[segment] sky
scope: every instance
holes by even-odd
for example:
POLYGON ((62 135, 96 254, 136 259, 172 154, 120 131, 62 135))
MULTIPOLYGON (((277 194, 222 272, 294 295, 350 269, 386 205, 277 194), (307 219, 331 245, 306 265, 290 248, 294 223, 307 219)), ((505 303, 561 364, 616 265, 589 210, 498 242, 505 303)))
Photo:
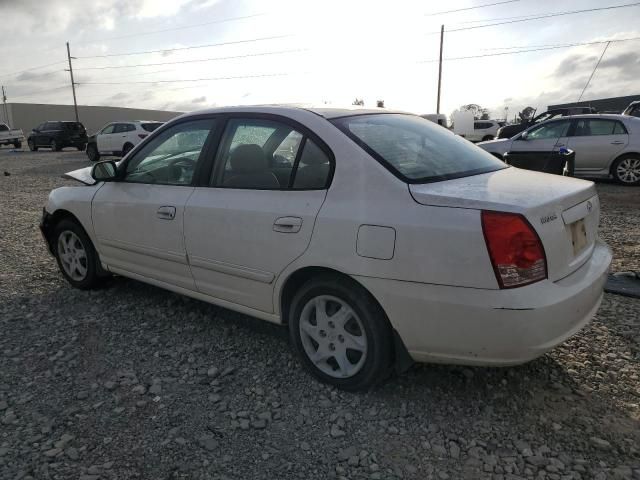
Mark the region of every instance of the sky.
POLYGON ((8 102, 72 104, 72 100, 65 42, 70 42, 78 104, 192 111, 215 106, 253 104, 350 105, 355 98, 362 98, 367 106, 375 106, 377 100, 384 100, 385 107, 419 113, 436 112, 440 25, 445 25, 441 112, 448 115, 463 104, 475 103, 489 109, 493 118, 511 117, 528 105, 543 112, 549 104, 577 101, 607 43, 599 43, 513 54, 509 52, 563 45, 639 37, 639 40, 611 42, 582 100, 640 94, 640 5, 522 22, 522 17, 635 3, 631 0, 519 0, 478 8, 501 0, 450 0, 446 2, 417 0, 113 0, 0 0, 0 83, 6 87, 8 102), (510 24, 486 26, 516 20, 510 24))

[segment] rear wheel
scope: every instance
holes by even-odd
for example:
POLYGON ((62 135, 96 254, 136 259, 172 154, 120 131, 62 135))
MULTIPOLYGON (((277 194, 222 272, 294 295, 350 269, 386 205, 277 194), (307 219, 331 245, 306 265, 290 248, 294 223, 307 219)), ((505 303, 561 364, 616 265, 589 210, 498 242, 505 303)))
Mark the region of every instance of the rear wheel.
POLYGON ((619 183, 626 185, 640 185, 640 155, 632 155, 628 156, 622 157, 615 161, 612 167, 612 173, 615 180, 619 183))
POLYGON ((100 159, 100 155, 97 149, 97 148, 96 144, 92 143, 88 145, 86 149, 86 153, 90 161, 94 162, 99 160, 100 159))
POLYGON ((392 346, 390 341, 392 333, 385 314, 369 293, 356 283, 342 278, 327 275, 312 279, 303 285, 293 298, 290 306, 289 325, 291 340, 306 368, 316 377, 324 382, 345 390, 354 391, 365 389, 385 379, 391 371, 392 346))
POLYGON ((78 151, 84 151, 86 148, 86 144, 82 144, 78 146, 77 147, 78 151))
POLYGON ((100 279, 97 270, 98 257, 92 242, 82 227, 75 220, 65 219, 57 224, 54 230, 52 244, 60 271, 68 282, 73 286, 79 289, 91 289, 98 285, 100 279))
POLYGON ((17 149, 23 148, 22 147, 22 142, 18 141, 17 141, 13 143, 14 147, 17 149))
POLYGON ((126 143, 123 147, 122 151, 122 155, 123 157, 127 155, 133 148, 133 145, 129 143, 126 143))
POLYGON ((32 151, 37 151, 38 149, 38 148, 35 144, 34 140, 30 139, 28 139, 28 146, 31 152, 32 151))

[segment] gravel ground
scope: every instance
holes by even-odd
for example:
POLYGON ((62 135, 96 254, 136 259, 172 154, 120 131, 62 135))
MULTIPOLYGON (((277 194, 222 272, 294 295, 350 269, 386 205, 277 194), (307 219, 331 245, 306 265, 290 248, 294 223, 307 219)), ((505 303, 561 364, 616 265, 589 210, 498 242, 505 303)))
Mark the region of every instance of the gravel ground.
MULTIPOLYGON (((524 366, 500 369, 420 365, 367 394, 347 394, 317 383, 304 372, 289 348, 285 329, 119 277, 102 290, 90 292, 75 291, 65 283, 45 248, 36 225, 49 190, 65 183, 58 174, 89 164, 81 152, 14 153, 3 147, 0 160, 0 188, 0 479, 292 479, 430 479, 465 478, 640 479, 640 301, 607 294, 594 323, 555 351, 524 366)), ((603 207, 602 234, 615 251, 614 270, 640 269, 640 190, 598 183, 603 207)))

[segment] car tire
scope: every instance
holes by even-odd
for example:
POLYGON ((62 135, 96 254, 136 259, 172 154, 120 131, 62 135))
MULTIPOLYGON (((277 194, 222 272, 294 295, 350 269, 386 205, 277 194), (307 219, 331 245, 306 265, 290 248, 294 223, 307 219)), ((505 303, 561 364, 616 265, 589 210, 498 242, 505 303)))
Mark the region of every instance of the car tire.
POLYGON ((22 142, 18 141, 13 143, 14 147, 14 148, 19 149, 23 148, 22 147, 22 142))
POLYGON ((491 135, 487 135, 482 138, 482 141, 489 141, 494 139, 495 137, 491 135))
POLYGON ((30 151, 38 151, 38 147, 36 146, 34 141, 31 139, 29 139, 27 143, 30 151))
POLYGON ((76 221, 69 219, 63 219, 54 227, 51 245, 60 270, 64 277, 73 287, 83 290, 95 288, 99 284, 101 279, 98 274, 98 256, 90 239, 82 227, 76 221))
POLYGON ((623 185, 631 185, 635 186, 640 185, 640 154, 634 154, 630 155, 626 155, 619 158, 613 163, 611 170, 614 179, 619 183, 623 185))
POLYGON ((122 157, 126 156, 133 148, 133 146, 131 143, 127 143, 123 146, 122 153, 122 157))
POLYGON ((57 143, 55 139, 52 139, 50 143, 51 152, 52 151, 56 151, 56 152, 61 150, 61 148, 57 143))
POLYGON ((85 151, 87 146, 86 144, 82 144, 82 145, 77 146, 78 151, 85 151))
POLYGON ((89 143, 91 144, 88 144, 86 149, 86 153, 90 161, 95 162, 96 162, 100 159, 100 155, 97 149, 97 145, 93 143, 89 143))
POLYGON ((367 389, 386 379, 391 372, 392 348, 392 331, 385 313, 376 301, 365 289, 355 282, 338 276, 322 275, 307 281, 295 294, 289 307, 289 329, 291 341, 306 369, 321 381, 347 391, 359 391, 367 389), (321 308, 325 312, 322 319, 316 317, 321 308))

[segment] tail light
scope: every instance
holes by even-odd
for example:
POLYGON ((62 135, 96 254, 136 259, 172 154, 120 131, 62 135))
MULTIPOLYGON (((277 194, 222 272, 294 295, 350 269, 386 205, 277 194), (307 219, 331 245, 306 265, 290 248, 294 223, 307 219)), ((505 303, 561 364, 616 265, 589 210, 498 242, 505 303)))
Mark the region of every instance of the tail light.
POLYGON ((538 281, 547 278, 547 269, 546 258, 543 246, 536 232, 523 215, 511 213, 490 211, 482 211, 481 217, 483 232, 486 244, 498 283, 501 289, 512 288, 527 285, 538 281))
POLYGON ((149 135, 147 134, 138 134, 138 137, 142 139, 146 138, 149 135))

